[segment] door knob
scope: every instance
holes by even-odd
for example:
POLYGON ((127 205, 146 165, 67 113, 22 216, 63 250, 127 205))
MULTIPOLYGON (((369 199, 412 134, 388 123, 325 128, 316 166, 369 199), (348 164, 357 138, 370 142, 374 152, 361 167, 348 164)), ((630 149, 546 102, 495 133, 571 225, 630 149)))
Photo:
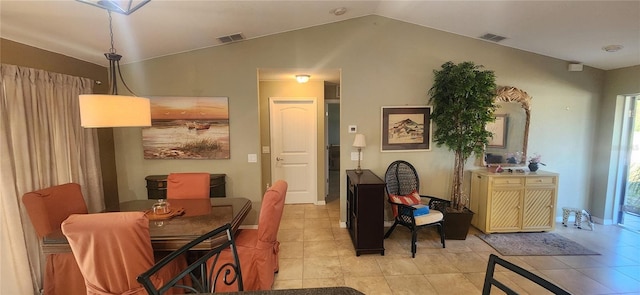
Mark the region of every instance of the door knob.
POLYGON ((276 161, 282 161, 285 159, 278 157, 276 157, 276 161))

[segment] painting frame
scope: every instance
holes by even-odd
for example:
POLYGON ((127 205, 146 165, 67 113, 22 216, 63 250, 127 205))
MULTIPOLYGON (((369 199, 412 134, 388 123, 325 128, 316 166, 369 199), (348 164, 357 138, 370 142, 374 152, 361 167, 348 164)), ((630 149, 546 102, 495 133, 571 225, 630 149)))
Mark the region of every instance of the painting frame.
POLYGON ((507 122, 508 118, 506 114, 496 114, 494 122, 487 122, 485 129, 492 133, 492 137, 489 138, 487 146, 489 147, 502 148, 506 148, 507 126, 507 122))
POLYGON ((201 97, 179 96, 150 96, 152 126, 142 128, 142 143, 144 160, 172 160, 188 159, 213 160, 230 159, 230 132, 229 109, 229 98, 222 96, 205 96, 201 97))
POLYGON ((419 151, 431 151, 432 130, 431 117, 432 106, 383 106, 381 109, 381 152, 396 152, 419 151))

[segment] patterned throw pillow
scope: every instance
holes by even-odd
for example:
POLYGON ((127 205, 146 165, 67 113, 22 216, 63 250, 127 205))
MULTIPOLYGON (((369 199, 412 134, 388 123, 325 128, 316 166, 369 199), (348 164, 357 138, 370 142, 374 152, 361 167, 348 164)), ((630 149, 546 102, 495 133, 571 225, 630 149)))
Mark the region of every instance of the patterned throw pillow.
MULTIPOLYGON (((400 196, 392 194, 389 195, 390 200, 394 203, 398 203, 408 205, 415 205, 420 204, 420 196, 416 190, 415 190, 409 194, 404 196, 400 196)), ((392 209, 394 217, 394 218, 397 217, 398 213, 398 206, 392 205, 392 209)))

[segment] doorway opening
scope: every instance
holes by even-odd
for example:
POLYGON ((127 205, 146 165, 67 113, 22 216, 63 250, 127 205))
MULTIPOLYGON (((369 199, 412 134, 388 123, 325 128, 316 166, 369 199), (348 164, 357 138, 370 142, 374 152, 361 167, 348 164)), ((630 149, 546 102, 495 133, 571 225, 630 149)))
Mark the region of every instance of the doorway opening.
POLYGON ((616 197, 617 214, 615 222, 619 225, 632 230, 640 232, 640 119, 638 119, 640 114, 640 96, 625 96, 624 117, 622 127, 622 136, 620 160, 621 181, 618 182, 620 187, 619 193, 616 197))
POLYGON ((333 83, 325 83, 325 104, 326 116, 325 125, 326 148, 327 152, 326 157, 327 161, 326 168, 327 166, 326 179, 327 187, 325 200, 327 204, 333 201, 339 200, 340 196, 340 85, 333 83))
POLYGON ((286 204, 316 203, 318 194, 317 185, 317 171, 318 167, 317 156, 317 98, 276 98, 269 98, 270 117, 271 167, 272 183, 281 178, 289 184, 287 192, 286 204))
MULTIPOLYGON (((261 156, 258 160, 261 166, 261 184, 263 188, 268 188, 273 180, 283 176, 289 182, 288 199, 290 194, 303 188, 313 186, 316 192, 312 203, 319 205, 324 205, 328 196, 329 182, 328 166, 329 162, 327 120, 328 113, 326 99, 334 99, 339 100, 341 73, 340 69, 278 68, 257 68, 259 109, 260 115, 260 136, 261 156), (294 174, 293 170, 300 170, 304 166, 290 162, 295 160, 299 153, 293 150, 284 157, 275 145, 272 133, 273 129, 271 112, 272 108, 269 102, 270 98, 295 98, 316 98, 317 113, 315 116, 317 120, 317 130, 309 131, 304 134, 316 136, 315 155, 315 163, 316 169, 312 172, 317 176, 312 179, 305 177, 308 173, 299 171, 294 174), (311 77, 306 83, 301 83, 295 79, 296 75, 302 73, 311 77), (288 171, 279 177, 271 168, 281 168, 288 171)), ((302 109, 302 105, 298 105, 278 117, 288 119, 297 118, 301 120, 310 116, 296 116, 293 109, 302 109)), ((285 123, 283 128, 287 129, 286 135, 303 127, 302 124, 285 123)), ((294 148, 301 143, 295 137, 281 144, 294 148)), ((339 134, 338 126, 335 134, 339 134)))

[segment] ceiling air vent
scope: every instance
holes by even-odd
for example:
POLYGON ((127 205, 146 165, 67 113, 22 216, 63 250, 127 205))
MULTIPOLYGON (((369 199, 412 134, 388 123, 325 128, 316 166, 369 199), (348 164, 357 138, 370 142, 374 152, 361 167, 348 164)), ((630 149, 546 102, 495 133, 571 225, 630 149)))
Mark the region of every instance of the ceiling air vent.
POLYGON ((222 43, 229 43, 234 42, 241 41, 245 39, 242 33, 236 33, 238 34, 234 34, 220 37, 216 38, 222 43))
POLYGON ((481 39, 483 39, 489 41, 496 42, 496 43, 508 38, 501 36, 489 33, 488 33, 478 37, 481 39))

